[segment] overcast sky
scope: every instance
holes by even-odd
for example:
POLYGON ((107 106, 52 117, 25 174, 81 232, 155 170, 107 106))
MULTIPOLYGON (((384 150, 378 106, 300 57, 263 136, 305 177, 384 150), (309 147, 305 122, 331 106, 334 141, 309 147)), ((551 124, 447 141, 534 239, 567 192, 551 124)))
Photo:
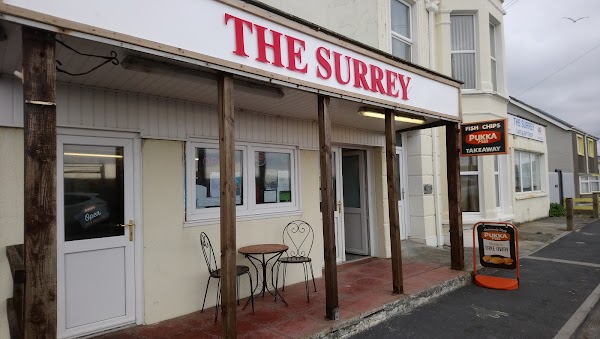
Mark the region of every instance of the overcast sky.
POLYGON ((505 0, 504 5, 507 13, 504 19, 506 55, 508 68, 508 87, 510 95, 529 104, 540 108, 578 127, 587 132, 600 137, 600 0, 571 0, 567 1, 547 0, 505 0), (581 58, 541 83, 536 84, 581 56, 581 58), (589 16, 575 23, 561 17, 570 17, 574 19, 589 16))

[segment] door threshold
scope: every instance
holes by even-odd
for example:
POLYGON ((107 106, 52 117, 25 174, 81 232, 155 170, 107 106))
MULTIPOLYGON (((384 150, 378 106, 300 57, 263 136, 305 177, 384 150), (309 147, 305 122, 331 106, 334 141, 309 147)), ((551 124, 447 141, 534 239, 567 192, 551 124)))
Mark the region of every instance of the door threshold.
POLYGON ((78 336, 77 338, 81 339, 94 338, 108 334, 119 331, 138 326, 136 323, 130 323, 132 324, 128 324, 109 329, 103 330, 82 336, 78 336))
POLYGON ((377 259, 377 258, 370 256, 365 256, 365 258, 358 259, 351 261, 339 263, 337 265, 337 270, 338 272, 346 270, 361 265, 366 264, 377 259))

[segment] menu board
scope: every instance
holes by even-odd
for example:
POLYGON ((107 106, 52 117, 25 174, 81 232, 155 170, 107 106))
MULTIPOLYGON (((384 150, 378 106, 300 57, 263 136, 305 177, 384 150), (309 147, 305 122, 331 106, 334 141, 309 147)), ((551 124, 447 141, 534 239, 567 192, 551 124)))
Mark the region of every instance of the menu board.
POLYGON ((483 223, 478 225, 476 230, 478 239, 480 262, 482 266, 486 267, 510 269, 515 269, 517 264, 516 251, 516 239, 514 225, 506 224, 483 223))

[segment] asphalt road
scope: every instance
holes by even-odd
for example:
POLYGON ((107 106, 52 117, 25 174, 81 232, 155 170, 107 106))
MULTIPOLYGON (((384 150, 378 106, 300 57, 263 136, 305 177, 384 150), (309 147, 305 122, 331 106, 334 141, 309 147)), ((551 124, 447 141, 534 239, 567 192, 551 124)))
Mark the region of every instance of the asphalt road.
MULTIPOLYGON (((521 283, 519 289, 514 291, 501 291, 482 288, 474 285, 470 285, 450 293, 429 304, 414 310, 410 314, 393 317, 364 332, 356 334, 353 338, 547 338, 553 338, 567 323, 572 324, 569 320, 578 310, 600 283, 600 222, 595 222, 567 235, 528 257, 521 260, 521 283)), ((496 274, 504 276, 514 275, 514 271, 502 270, 496 274)))

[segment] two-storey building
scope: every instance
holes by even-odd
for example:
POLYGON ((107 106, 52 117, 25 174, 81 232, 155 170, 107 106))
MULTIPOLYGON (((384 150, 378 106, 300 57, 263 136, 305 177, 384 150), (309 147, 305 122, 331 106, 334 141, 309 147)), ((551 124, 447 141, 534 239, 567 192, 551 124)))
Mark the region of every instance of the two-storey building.
MULTIPOLYGON (((406 132, 427 126, 446 125, 456 131, 461 118, 460 83, 449 76, 429 69, 435 48, 449 37, 449 20, 436 44, 429 44, 437 33, 436 3, 389 1, 276 1, 204 0, 163 4, 129 0, 113 7, 104 2, 6 0, 1 2, 0 77, 0 178, 0 247, 31 241, 23 235, 44 232, 44 254, 29 258, 31 270, 49 268, 43 300, 51 302, 55 294, 58 337, 65 338, 87 335, 130 324, 149 324, 199 310, 202 306, 205 284, 211 274, 203 262, 199 235, 204 231, 215 245, 224 239, 222 211, 236 212, 227 225, 235 230, 234 244, 222 252, 235 261, 249 263, 236 249, 245 245, 281 242, 283 229, 291 220, 302 219, 314 227, 314 242, 311 254, 315 278, 322 275, 321 267, 363 256, 393 257, 392 249, 399 241, 389 235, 400 228, 402 237, 437 245, 434 194, 440 190, 433 176, 444 177, 433 159, 445 150, 434 149, 434 132, 406 132), (36 155, 47 157, 46 177, 26 176, 35 168, 24 166, 36 155), (321 197, 323 159, 331 159, 332 184, 324 186, 334 199, 321 197), (56 199, 56 209, 35 209, 25 204, 39 194, 56 199), (34 130, 36 108, 56 111, 56 120, 34 130), (46 99, 31 94, 35 76, 47 74, 46 99), (387 168, 400 168, 398 190, 389 190, 387 168), (33 130, 46 133, 43 152, 31 145, 37 139, 28 137, 33 130), (386 156, 386 143, 397 144, 398 164, 386 156), (230 158, 221 154, 223 143, 236 141, 230 158), (400 226, 397 219, 390 220, 389 211, 400 207, 400 226), (229 179, 221 178, 224 160, 229 162, 229 179), (32 191, 29 182, 49 186, 44 191, 32 191), (226 191, 234 195, 225 209, 222 194, 226 191), (334 230, 335 243, 327 242, 324 233, 334 230), (222 135, 227 124, 235 126, 228 138, 222 135), (26 227, 39 221, 45 227, 26 227), (36 52, 42 43, 46 52, 36 52)), ((7 257, 0 256, 0 298, 5 300, 14 295, 7 257)), ((302 270, 287 269, 287 284, 304 280, 302 270)), ((0 310, 0 337, 9 337, 4 306, 0 310)), ((208 295, 217 295, 217 284, 210 285, 208 295)), ((206 307, 214 306, 216 298, 208 297, 206 307)), ((248 296, 247 289, 240 289, 240 297, 248 296)))
POLYGON ((598 161, 596 151, 598 138, 567 122, 545 111, 530 105, 511 96, 508 113, 516 115, 545 126, 546 140, 548 152, 547 160, 549 184, 550 201, 556 203, 562 203, 564 198, 573 197, 579 198, 599 191, 598 161))

